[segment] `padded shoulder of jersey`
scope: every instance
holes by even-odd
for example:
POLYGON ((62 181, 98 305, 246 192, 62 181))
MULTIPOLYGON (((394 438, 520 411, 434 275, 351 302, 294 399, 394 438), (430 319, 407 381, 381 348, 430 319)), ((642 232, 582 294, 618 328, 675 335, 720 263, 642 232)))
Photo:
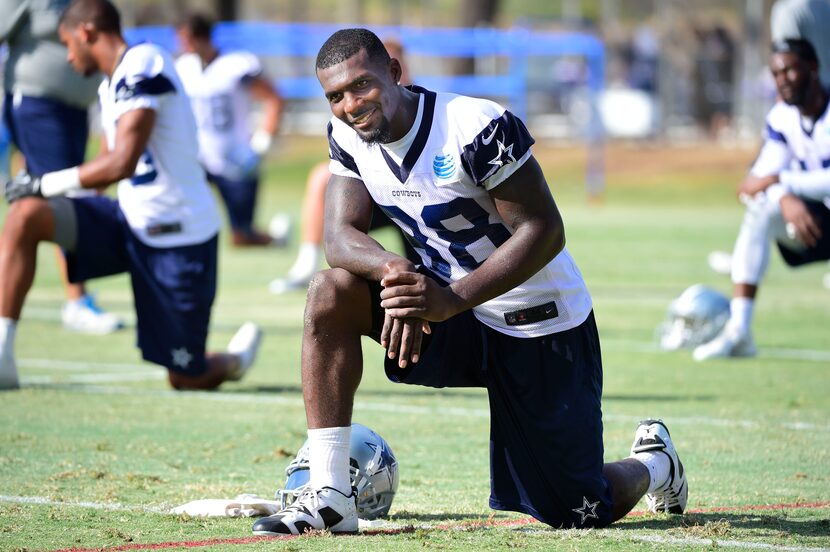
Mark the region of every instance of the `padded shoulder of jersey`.
POLYGON ((128 79, 136 77, 140 77, 151 78, 162 73, 165 65, 165 60, 169 55, 157 45, 146 43, 142 43, 129 48, 125 54, 123 60, 116 71, 128 79))

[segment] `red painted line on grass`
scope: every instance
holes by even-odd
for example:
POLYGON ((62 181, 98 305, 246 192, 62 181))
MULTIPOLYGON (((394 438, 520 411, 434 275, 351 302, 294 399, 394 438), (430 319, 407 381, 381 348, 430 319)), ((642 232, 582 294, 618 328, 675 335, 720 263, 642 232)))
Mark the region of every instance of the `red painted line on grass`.
MULTIPOLYGON (((192 548, 207 547, 230 544, 250 544, 264 541, 289 540, 298 537, 288 534, 287 536, 254 536, 234 538, 218 538, 195 541, 186 541, 151 543, 132 543, 107 547, 79 548, 75 547, 56 550, 52 552, 124 552, 136 550, 158 550, 174 548, 192 548)), ((830 501, 807 503, 786 503, 763 505, 744 505, 701 508, 688 510, 687 514, 713 513, 731 511, 767 511, 791 509, 814 509, 830 507, 830 501)), ((437 525, 431 528, 440 530, 458 528, 516 527, 539 522, 533 518, 524 518, 508 520, 489 520, 437 525)), ((413 526, 405 526, 400 528, 376 529, 371 529, 360 532, 360 536, 396 535, 414 532, 417 528, 413 526)), ((647 511, 632 511, 625 517, 638 517, 651 514, 647 511)))

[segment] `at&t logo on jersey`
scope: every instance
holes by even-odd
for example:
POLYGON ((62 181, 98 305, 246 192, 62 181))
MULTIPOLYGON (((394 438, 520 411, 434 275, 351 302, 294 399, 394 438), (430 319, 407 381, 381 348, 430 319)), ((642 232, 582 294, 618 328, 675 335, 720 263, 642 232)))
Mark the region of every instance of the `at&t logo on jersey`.
POLYGON ((453 177, 456 172, 456 164, 452 154, 437 154, 433 160, 433 170, 438 179, 447 180, 453 177))

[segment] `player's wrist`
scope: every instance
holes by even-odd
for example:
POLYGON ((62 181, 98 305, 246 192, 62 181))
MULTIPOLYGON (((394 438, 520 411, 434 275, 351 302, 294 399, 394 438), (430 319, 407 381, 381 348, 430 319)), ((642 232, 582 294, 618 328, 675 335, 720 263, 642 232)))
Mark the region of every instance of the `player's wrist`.
POLYGON ((775 184, 766 188, 766 194, 767 200, 772 202, 778 204, 784 196, 789 195, 791 192, 788 186, 781 184, 775 184))
POLYGON ((258 155, 264 155, 270 148, 273 142, 273 135, 264 129, 258 129, 253 134, 250 141, 250 148, 258 155))
POLYGON ((40 189, 40 193, 45 197, 50 197, 64 195, 71 191, 78 190, 82 188, 80 180, 79 166, 69 168, 44 174, 41 178, 40 189))

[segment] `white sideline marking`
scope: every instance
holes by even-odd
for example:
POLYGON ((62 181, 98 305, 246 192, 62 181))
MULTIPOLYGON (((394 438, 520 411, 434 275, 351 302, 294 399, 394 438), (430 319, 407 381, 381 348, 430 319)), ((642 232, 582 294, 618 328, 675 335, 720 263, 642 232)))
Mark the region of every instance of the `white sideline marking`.
MULTIPOLYGON (((819 362, 830 362, 830 351, 825 350, 807 349, 779 348, 772 348, 760 347, 758 354, 758 358, 765 358, 763 357, 791 360, 799 360, 819 362)), ((633 342, 625 340, 613 339, 602 339, 601 344, 603 350, 623 352, 666 354, 656 343, 644 342, 633 342)), ((689 354, 691 357, 691 350, 689 354)))
MULTIPOLYGON (((230 393, 219 391, 210 392, 165 390, 110 386, 88 386, 67 389, 67 391, 92 394, 164 397, 187 397, 219 402, 255 404, 272 404, 302 408, 304 405, 302 397, 291 397, 268 395, 256 393, 230 393)), ((489 410, 485 408, 405 405, 391 403, 356 401, 353 408, 357 411, 370 411, 405 414, 489 418, 489 410)), ((706 425, 724 427, 757 428, 779 428, 797 431, 830 431, 830 425, 820 425, 808 422, 774 422, 747 420, 734 420, 697 416, 693 417, 673 417, 668 420, 672 425, 706 425)), ((603 414, 603 420, 636 424, 642 417, 610 414, 603 414)))
POLYGON ((17 359, 17 365, 22 367, 41 368, 72 371, 83 371, 91 369, 124 371, 131 370, 155 371, 161 368, 155 365, 145 364, 113 363, 106 363, 86 361, 69 361, 52 359, 32 358, 17 359))
MULTIPOLYGON (((780 545, 754 541, 723 540, 715 538, 677 537, 631 532, 613 527, 593 530, 604 538, 620 541, 630 540, 658 544, 693 546, 699 546, 708 549, 724 547, 725 548, 756 549, 786 552, 826 552, 828 548, 818 548, 787 545, 780 545)), ((537 534, 552 533, 551 529, 530 526, 518 528, 519 532, 537 534)), ((586 537, 591 534, 578 529, 559 530, 577 538, 586 537)))
POLYGON ((145 372, 143 373, 93 373, 55 377, 51 376, 29 376, 21 378, 21 382, 25 385, 44 385, 66 383, 97 383, 120 382, 138 381, 159 380, 166 379, 165 373, 159 372, 155 372, 149 373, 145 372))
MULTIPOLYGON (((768 550, 786 552, 826 552, 827 548, 818 548, 771 544, 762 542, 696 538, 692 537, 673 537, 647 534, 625 531, 613 528, 594 530, 604 538, 620 541, 631 540, 650 543, 693 546, 768 550)), ((58 501, 44 497, 30 496, 16 496, 0 495, 0 502, 64 507, 68 506, 113 511, 123 511, 160 514, 171 514, 171 508, 158 506, 144 506, 116 503, 103 503, 87 501, 58 501)), ((367 523, 365 529, 397 529, 405 526, 392 522, 385 521, 380 524, 367 523)), ((517 530, 528 533, 552 533, 548 528, 520 528, 517 530)), ((444 525, 437 522, 430 524, 420 524, 420 528, 431 530, 444 525)), ((591 534, 574 530, 574 534, 581 536, 591 534)), ((460 524, 457 529, 465 529, 464 524, 460 524)))
POLYGON ((115 503, 104 503, 84 501, 62 501, 51 499, 46 497, 30 496, 22 496, 0 495, 0 502, 24 504, 29 504, 53 506, 70 506, 88 508, 100 510, 123 511, 143 512, 152 513, 169 513, 170 508, 143 506, 115 503))
MULTIPOLYGON (((706 547, 707 549, 716 547, 750 549, 757 549, 793 552, 826 552, 828 548, 818 548, 784 545, 779 545, 753 541, 738 541, 734 540, 708 539, 688 537, 683 538, 654 535, 632 534, 626 537, 637 541, 663 544, 686 545, 706 547)), ((623 539, 627 536, 623 534, 623 539)))

